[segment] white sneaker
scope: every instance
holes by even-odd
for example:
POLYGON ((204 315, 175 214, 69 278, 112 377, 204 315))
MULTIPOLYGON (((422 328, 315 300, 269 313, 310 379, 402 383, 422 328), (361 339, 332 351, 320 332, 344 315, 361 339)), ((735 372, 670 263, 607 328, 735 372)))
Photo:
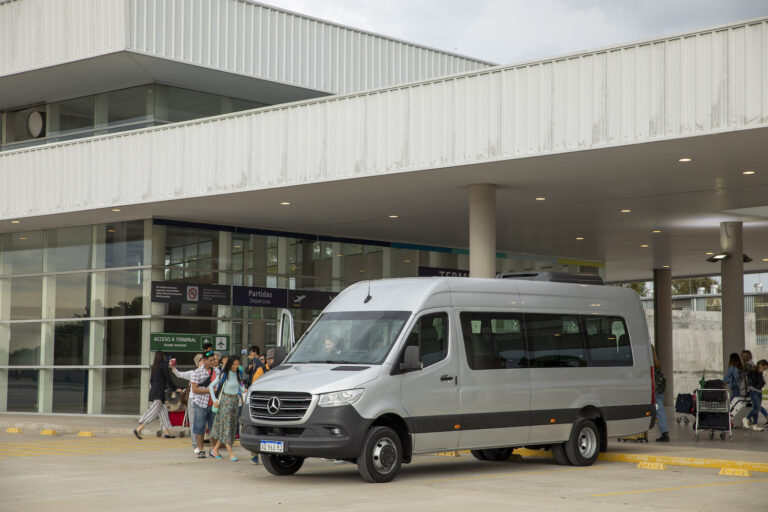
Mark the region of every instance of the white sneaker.
POLYGON ((194 448, 194 454, 197 455, 200 451, 200 449, 198 448, 194 448))
POLYGON ((742 424, 744 427, 745 428, 750 428, 751 426, 751 424, 748 418, 747 419, 746 417, 742 419, 742 424))
POLYGON ((757 424, 753 424, 751 428, 755 431, 762 431, 765 429, 757 424))

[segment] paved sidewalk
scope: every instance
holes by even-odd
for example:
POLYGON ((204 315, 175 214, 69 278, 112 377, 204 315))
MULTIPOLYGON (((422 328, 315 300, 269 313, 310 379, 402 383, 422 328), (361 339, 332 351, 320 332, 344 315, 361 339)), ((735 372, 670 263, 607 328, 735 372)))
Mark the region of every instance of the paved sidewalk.
MULTIPOLYGON (((649 443, 642 443, 610 441, 609 453, 613 454, 618 453, 636 455, 713 459, 764 463, 768 463, 768 429, 762 432, 740 429, 734 430, 734 441, 721 441, 717 435, 714 440, 710 440, 707 432, 702 433, 700 440, 696 441, 691 425, 677 424, 673 420, 670 424, 671 443, 655 443, 658 433, 655 429, 649 432, 649 443)), ((59 435, 76 435, 81 431, 91 432, 97 436, 131 435, 131 431, 137 426, 138 417, 47 414, 26 414, 4 413, 0 415, 0 431, 5 432, 8 427, 21 428, 25 434, 33 434, 45 429, 55 430, 59 435)), ((145 434, 151 435, 160 428, 159 420, 155 420, 147 425, 145 434)), ((178 433, 181 427, 173 427, 174 433, 178 433)))

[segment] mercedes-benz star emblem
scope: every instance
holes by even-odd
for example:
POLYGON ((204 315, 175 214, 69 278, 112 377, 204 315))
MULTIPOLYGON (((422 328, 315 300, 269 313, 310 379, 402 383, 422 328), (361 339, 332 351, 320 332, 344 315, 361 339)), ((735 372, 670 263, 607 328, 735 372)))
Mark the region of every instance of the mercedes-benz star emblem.
POLYGON ((268 402, 267 406, 267 410, 269 414, 273 415, 277 414, 280 409, 280 401, 278 397, 272 397, 268 402))

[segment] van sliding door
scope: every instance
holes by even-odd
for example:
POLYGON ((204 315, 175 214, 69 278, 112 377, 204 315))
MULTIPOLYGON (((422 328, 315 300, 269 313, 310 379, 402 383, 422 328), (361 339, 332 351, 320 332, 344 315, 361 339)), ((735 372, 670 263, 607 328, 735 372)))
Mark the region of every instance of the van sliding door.
POLYGON ((523 315, 518 313, 478 311, 464 311, 459 314, 466 362, 461 364, 460 377, 460 397, 461 423, 460 448, 502 447, 525 444, 528 440, 530 427, 530 379, 524 330, 523 315))

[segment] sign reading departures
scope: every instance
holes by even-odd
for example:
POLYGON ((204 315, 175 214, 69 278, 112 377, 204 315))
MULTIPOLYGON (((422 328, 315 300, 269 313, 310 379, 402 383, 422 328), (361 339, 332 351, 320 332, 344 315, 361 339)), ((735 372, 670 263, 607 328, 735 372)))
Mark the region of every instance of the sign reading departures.
POLYGON ((320 310, 324 309, 338 293, 334 292, 324 292, 312 290, 291 290, 275 288, 219 285, 160 282, 152 281, 152 302, 177 303, 191 303, 262 307, 320 310))

